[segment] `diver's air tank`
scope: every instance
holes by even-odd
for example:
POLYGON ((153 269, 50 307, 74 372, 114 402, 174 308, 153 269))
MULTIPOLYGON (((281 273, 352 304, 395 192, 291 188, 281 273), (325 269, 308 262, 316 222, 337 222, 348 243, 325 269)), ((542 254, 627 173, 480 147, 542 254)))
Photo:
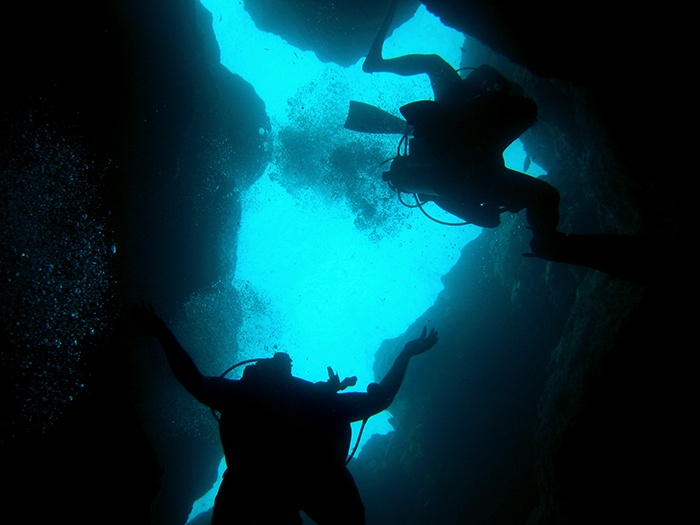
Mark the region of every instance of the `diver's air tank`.
POLYGON ((409 139, 408 155, 399 155, 392 160, 390 170, 383 173, 382 177, 394 190, 404 193, 439 196, 433 187, 435 176, 435 162, 420 140, 413 137, 409 139))

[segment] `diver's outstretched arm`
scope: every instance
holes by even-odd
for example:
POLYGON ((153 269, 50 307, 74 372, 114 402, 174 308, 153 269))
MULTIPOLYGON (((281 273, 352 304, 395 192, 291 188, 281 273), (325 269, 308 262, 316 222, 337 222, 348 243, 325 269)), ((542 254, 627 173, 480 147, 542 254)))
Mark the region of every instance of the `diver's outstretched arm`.
POLYGON ((438 98, 444 89, 449 83, 460 80, 459 74, 440 56, 433 54, 428 55, 412 54, 388 59, 384 59, 382 55, 383 46, 396 10, 397 0, 392 0, 389 11, 367 55, 362 67, 363 71, 370 73, 377 72, 388 72, 403 76, 411 76, 419 74, 428 74, 435 97, 438 98))
POLYGON ((152 305, 141 302, 135 305, 133 312, 136 323, 140 330, 146 335, 156 338, 162 347, 170 367, 177 381, 193 396, 208 405, 209 379, 202 374, 192 358, 182 346, 164 321, 156 313, 152 305))
POLYGON ((398 392, 406 372, 408 364, 412 357, 419 355, 433 347, 438 341, 438 335, 433 327, 427 335, 427 328, 423 327, 423 331, 418 338, 408 342, 400 353, 387 373, 379 384, 371 383, 367 388, 367 394, 347 394, 354 397, 347 397, 348 405, 346 409, 351 421, 358 421, 387 409, 398 392))
POLYGON ((357 421, 365 419, 388 408, 397 393, 405 375, 409 361, 413 357, 423 353, 434 346, 438 340, 438 333, 433 329, 426 335, 428 329, 424 327, 421 336, 407 343, 384 378, 379 384, 371 383, 367 388, 367 394, 355 393, 339 394, 336 409, 345 418, 349 421, 357 421))
POLYGON ((424 326, 421 336, 407 343, 384 378, 379 384, 374 395, 378 396, 386 406, 383 409, 389 406, 397 393, 405 375, 409 361, 413 357, 423 353, 434 346, 438 340, 438 333, 434 328, 426 335, 428 329, 424 326))

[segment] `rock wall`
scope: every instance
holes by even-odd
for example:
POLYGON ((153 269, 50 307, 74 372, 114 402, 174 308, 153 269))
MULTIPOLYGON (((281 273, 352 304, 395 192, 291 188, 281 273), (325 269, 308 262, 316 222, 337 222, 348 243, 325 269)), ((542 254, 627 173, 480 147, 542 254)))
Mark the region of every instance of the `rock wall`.
MULTIPOLYGON (((215 427, 202 434, 164 432, 146 439, 138 413, 153 386, 166 400, 176 386, 155 372, 163 366, 137 347, 125 304, 145 296, 162 305, 175 304, 216 280, 227 264, 213 241, 236 215, 235 192, 266 164, 264 107, 248 85, 221 68, 206 13, 192 0, 173 2, 40 3, 20 6, 3 19, 2 43, 6 90, 2 103, 4 220, 14 209, 51 210, 42 226, 58 231, 67 223, 103 229, 88 253, 106 257, 98 299, 87 303, 93 321, 77 344, 57 336, 52 314, 63 306, 55 275, 71 283, 87 274, 67 271, 95 261, 55 241, 42 253, 59 255, 63 274, 50 274, 25 250, 32 228, 6 228, 2 238, 2 277, 7 284, 25 273, 33 288, 5 286, 2 292, 2 462, 6 501, 23 510, 25 521, 67 520, 90 524, 107 511, 117 522, 150 523, 154 508, 159 523, 184 523, 190 498, 202 492, 216 474, 197 469, 214 455, 215 427), (65 207, 54 192, 26 183, 29 172, 45 182, 50 156, 20 156, 10 145, 23 144, 22 151, 56 152, 36 145, 71 143, 56 173, 86 174, 92 197, 86 207, 65 207), (55 333, 44 342, 24 338, 27 319, 55 333), (163 478, 180 492, 159 492, 163 478)), ((558 524, 637 520, 687 511, 687 490, 681 477, 694 437, 685 422, 692 413, 687 341, 692 339, 687 293, 691 258, 659 257, 658 280, 645 287, 593 269, 521 257, 530 235, 517 215, 466 248, 437 303, 408 333, 427 322, 441 330, 441 346, 414 363, 392 410, 397 432, 371 442, 352 466, 367 506, 369 523, 509 523, 558 524)), ((690 193, 686 187, 688 133, 694 100, 684 73, 688 61, 684 10, 667 8, 611 13, 600 3, 561 6, 548 3, 425 1, 429 9, 473 38, 474 53, 523 85, 540 107, 540 122, 523 137, 530 156, 549 170, 549 180, 562 192, 562 228, 569 233, 643 234, 681 242, 689 238, 690 193)), ((350 64, 360 58, 385 9, 373 2, 364 29, 343 34, 338 28, 358 28, 359 22, 340 3, 285 2, 287 19, 255 21, 262 26, 293 31, 289 38, 327 59, 350 64)), ((377 371, 381 376, 401 343, 388 341, 378 354, 377 371)))
MULTIPOLYGON (((633 273, 613 275, 584 267, 526 259, 528 232, 516 217, 470 244, 445 282, 445 290, 434 307, 414 323, 412 333, 428 323, 444 333, 439 348, 416 364, 391 410, 397 432, 370 443, 353 468, 374 523, 499 523, 564 524, 638 520, 648 516, 663 522, 688 512, 688 489, 681 480, 682 467, 692 448, 687 432, 688 393, 687 354, 662 349, 682 348, 690 330, 689 315, 679 296, 691 274, 691 257, 684 243, 690 234, 683 197, 677 190, 684 173, 673 152, 688 142, 678 118, 690 97, 667 82, 669 77, 642 74, 649 57, 664 56, 666 71, 682 70, 685 58, 673 35, 649 37, 649 27, 678 27, 677 11, 634 12, 624 21, 592 3, 578 10, 568 4, 565 9, 543 3, 502 6, 494 2, 424 2, 447 23, 471 35, 472 53, 520 83, 539 105, 539 123, 522 137, 530 156, 549 171, 548 180, 561 191, 562 231, 569 233, 633 234, 671 242, 650 245, 642 252, 619 254, 620 266, 652 276, 646 287, 630 281, 633 273), (679 175, 673 182, 665 177, 670 171, 679 175)), ((378 364, 379 377, 404 342, 398 339, 383 347, 378 364)))
POLYGON ((263 104, 250 85, 221 67, 209 15, 197 1, 185 0, 174 2, 39 3, 17 6, 3 17, 2 46, 5 89, 0 103, 3 219, 1 262, 3 281, 1 323, 2 424, 0 437, 4 498, 28 523, 67 519, 73 523, 104 521, 139 523, 184 523, 193 497, 209 488, 217 473, 203 471, 201 464, 214 464, 217 453, 215 424, 199 435, 168 428, 162 420, 173 420, 177 404, 154 407, 176 389, 163 362, 152 359, 158 354, 133 330, 130 303, 144 297, 159 305, 166 319, 190 295, 215 283, 229 267, 232 257, 222 252, 221 237, 237 219, 236 190, 244 189, 266 165, 269 124, 263 104))

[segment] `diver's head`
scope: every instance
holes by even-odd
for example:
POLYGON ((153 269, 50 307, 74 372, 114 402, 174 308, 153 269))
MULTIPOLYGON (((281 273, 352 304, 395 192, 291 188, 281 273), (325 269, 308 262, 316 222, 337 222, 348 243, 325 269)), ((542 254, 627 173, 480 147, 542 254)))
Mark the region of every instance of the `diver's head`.
POLYGON ((292 364, 292 360, 288 353, 282 352, 276 352, 273 356, 271 360, 273 366, 276 374, 277 372, 281 376, 291 376, 292 364))
POLYGON ((281 381, 292 377, 291 371, 292 365, 292 358, 287 354, 282 352, 278 352, 271 358, 266 358, 258 359, 254 365, 247 366, 244 371, 242 378, 248 381, 252 381, 265 383, 281 381))

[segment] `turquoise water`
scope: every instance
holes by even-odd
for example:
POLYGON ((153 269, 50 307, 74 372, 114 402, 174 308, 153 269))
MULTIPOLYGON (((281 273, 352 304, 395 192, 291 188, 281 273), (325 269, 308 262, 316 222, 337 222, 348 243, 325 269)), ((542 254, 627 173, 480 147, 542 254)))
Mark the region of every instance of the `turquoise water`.
MULTIPOLYGON (((357 390, 363 391, 374 378, 372 368, 375 352, 384 340, 398 337, 432 305, 442 289, 442 277, 458 260, 462 247, 480 233, 478 226, 446 227, 426 219, 418 210, 402 207, 381 179, 381 162, 395 154, 399 136, 362 135, 342 128, 351 99, 376 105, 396 115, 401 104, 433 97, 427 77, 400 77, 390 74, 366 74, 361 71, 361 60, 349 68, 319 61, 313 53, 294 48, 278 36, 259 31, 239 3, 217 0, 201 1, 212 13, 223 66, 251 83, 264 102, 271 121, 272 160, 261 178, 240 194, 242 213, 234 256, 236 263, 229 281, 202 302, 216 301, 222 291, 236 294, 244 314, 242 327, 232 326, 224 338, 235 339, 240 359, 269 356, 274 351, 288 352, 293 359, 295 375, 313 381, 325 380, 329 364, 342 376, 358 376, 357 390), (339 155, 343 151, 371 152, 368 162, 357 164, 339 155)), ((422 6, 414 18, 395 31, 385 44, 385 57, 409 53, 438 53, 458 69, 464 36, 444 26, 422 6)), ((372 434, 392 431, 386 413, 371 418, 363 437, 363 444, 372 434)), ((520 170, 526 156, 518 142, 507 151, 507 163, 520 170)), ((211 507, 216 486, 193 507, 191 518, 211 507)), ((442 220, 460 222, 435 206, 429 213, 442 220)), ((196 312, 200 303, 195 301, 188 306, 196 312)))

